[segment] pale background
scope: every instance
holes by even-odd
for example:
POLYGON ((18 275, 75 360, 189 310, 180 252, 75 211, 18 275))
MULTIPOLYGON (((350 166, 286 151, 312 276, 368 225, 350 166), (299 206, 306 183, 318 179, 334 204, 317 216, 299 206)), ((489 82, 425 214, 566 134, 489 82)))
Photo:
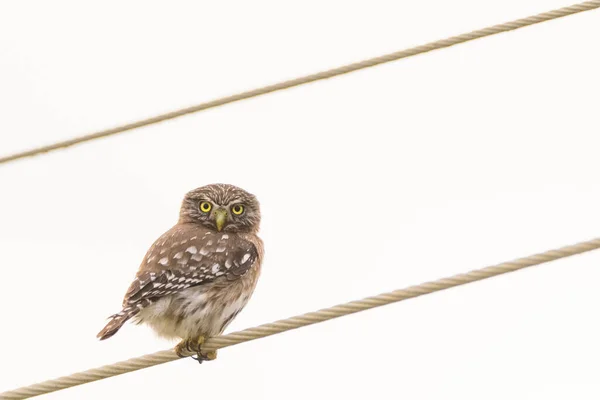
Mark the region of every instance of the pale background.
MULTIPOLYGON (((0 166, 1 334, 0 346, 0 391, 167 348, 173 344, 156 338, 148 328, 129 325, 106 343, 95 339, 107 316, 119 310, 121 298, 150 243, 175 222, 180 200, 187 190, 212 182, 232 182, 258 195, 263 207, 262 233, 267 251, 263 276, 249 305, 227 331, 231 331, 600 236, 600 183, 599 58, 600 12, 594 11, 204 112, 44 156, 0 166)), ((57 1, 0 2, 0 155, 101 129, 252 88, 571 4, 567 1, 342 1, 160 2, 73 2, 57 1)), ((599 251, 222 350, 217 361, 200 365, 184 360, 48 395, 47 399, 168 398, 304 399, 313 397, 443 399, 596 399, 600 397, 599 251)))

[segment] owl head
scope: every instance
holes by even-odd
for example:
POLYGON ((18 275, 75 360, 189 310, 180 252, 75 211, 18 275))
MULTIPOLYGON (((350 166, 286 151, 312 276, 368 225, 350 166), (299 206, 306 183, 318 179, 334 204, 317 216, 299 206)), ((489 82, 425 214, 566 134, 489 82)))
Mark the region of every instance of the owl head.
POLYGON ((260 219, 260 208, 259 203, 255 196, 238 187, 227 184, 212 184, 192 190, 185 195, 180 212, 180 222, 187 223, 197 223, 211 230, 236 233, 237 232, 252 232, 256 233, 259 229, 260 219))

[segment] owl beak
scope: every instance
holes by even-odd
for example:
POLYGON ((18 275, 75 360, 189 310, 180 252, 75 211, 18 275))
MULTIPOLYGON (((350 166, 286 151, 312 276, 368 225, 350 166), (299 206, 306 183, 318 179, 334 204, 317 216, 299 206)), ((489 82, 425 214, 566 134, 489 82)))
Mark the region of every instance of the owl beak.
POLYGON ((223 209, 218 209, 214 211, 214 212, 215 221, 218 232, 222 230, 227 220, 227 211, 223 209))

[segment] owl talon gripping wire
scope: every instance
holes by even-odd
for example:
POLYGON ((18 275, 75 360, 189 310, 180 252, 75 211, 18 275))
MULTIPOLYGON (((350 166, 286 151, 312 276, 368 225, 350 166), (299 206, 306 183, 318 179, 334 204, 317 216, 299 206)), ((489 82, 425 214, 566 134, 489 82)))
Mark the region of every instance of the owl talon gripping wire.
POLYGON ((180 342, 175 348, 175 352, 179 357, 184 358, 190 356, 189 353, 196 353, 195 358, 192 354, 191 358, 197 361, 201 364, 204 361, 210 361, 216 359, 217 355, 217 351, 211 351, 204 353, 201 348, 205 341, 205 337, 201 336, 197 339, 187 339, 180 342))
POLYGON ((216 359, 217 355, 216 351, 210 351, 205 354, 204 354, 199 351, 196 357, 192 356, 190 357, 195 360, 200 364, 202 364, 204 360, 205 361, 211 361, 216 359))

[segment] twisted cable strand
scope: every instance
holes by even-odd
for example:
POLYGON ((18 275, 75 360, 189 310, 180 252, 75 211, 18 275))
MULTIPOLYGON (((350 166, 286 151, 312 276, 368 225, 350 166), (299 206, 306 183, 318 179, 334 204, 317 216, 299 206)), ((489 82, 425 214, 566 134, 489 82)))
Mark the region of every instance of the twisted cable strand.
POLYGON ((220 98, 193 106, 177 110, 160 115, 78 137, 6 156, 0 158, 0 164, 56 150, 65 148, 85 142, 118 134, 135 129, 208 109, 278 91, 313 82, 326 79, 386 63, 466 42, 488 36, 517 29, 574 14, 595 9, 600 7, 600 0, 592 0, 509 22, 493 26, 407 49, 316 73, 251 90, 225 97, 220 98))
MULTIPOLYGON (((203 351, 211 351, 276 334, 366 310, 477 281, 563 258, 583 253, 600 248, 600 237, 592 240, 499 264, 398 290, 316 311, 213 338, 208 339, 203 346, 203 351)), ((134 371, 175 360, 179 358, 173 350, 166 350, 77 373, 67 376, 0 393, 0 400, 16 400, 28 398, 134 371)))

